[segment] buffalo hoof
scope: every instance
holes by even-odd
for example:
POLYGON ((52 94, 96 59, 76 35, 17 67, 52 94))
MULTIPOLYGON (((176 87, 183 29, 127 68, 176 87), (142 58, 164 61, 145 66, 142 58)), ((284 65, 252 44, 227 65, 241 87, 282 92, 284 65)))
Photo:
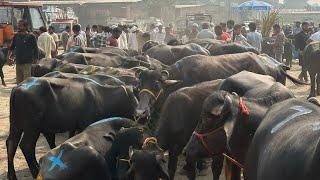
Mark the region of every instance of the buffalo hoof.
POLYGON ((8 180, 17 180, 17 178, 15 174, 11 175, 8 174, 7 176, 8 180))

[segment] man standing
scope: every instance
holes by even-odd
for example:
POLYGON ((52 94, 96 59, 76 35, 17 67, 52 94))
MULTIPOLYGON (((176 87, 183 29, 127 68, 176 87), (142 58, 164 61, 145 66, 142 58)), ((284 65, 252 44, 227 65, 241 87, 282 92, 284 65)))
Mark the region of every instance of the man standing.
POLYGON ((238 24, 237 23, 234 27, 233 34, 233 42, 243 45, 246 45, 244 46, 248 45, 248 43, 246 37, 244 37, 241 31, 242 29, 242 25, 238 24))
POLYGON ((122 33, 122 31, 119 27, 115 27, 112 31, 112 36, 107 39, 107 46, 118 47, 119 47, 118 40, 122 33))
POLYGON ((166 32, 164 41, 167 45, 168 43, 169 42, 176 39, 175 35, 173 33, 173 29, 170 27, 166 27, 165 30, 165 34, 166 32))
POLYGON ((126 32, 127 30, 125 25, 120 25, 119 23, 118 28, 122 30, 120 37, 118 39, 118 47, 121 49, 128 49, 127 33, 126 32))
POLYGON ((152 41, 156 41, 156 35, 158 31, 158 29, 155 25, 154 23, 150 25, 150 33, 149 31, 150 36, 150 40, 152 41))
POLYGON ((54 40, 52 36, 47 32, 47 28, 45 27, 40 27, 40 33, 41 33, 39 37, 38 38, 37 44, 39 48, 43 50, 46 54, 46 58, 52 58, 51 54, 52 52, 56 52, 56 45, 54 40))
POLYGON ((302 80, 308 81, 308 78, 307 71, 305 68, 303 58, 303 52, 307 44, 307 42, 310 36, 309 35, 309 23, 307 22, 303 22, 302 25, 302 29, 299 33, 295 35, 295 47, 297 51, 299 54, 299 65, 302 66, 302 70, 299 76, 299 79, 302 80))
POLYGON ((197 38, 200 39, 213 39, 215 38, 213 32, 209 30, 210 26, 210 24, 208 23, 203 23, 202 26, 202 30, 197 34, 197 38))
POLYGON ((256 29, 256 24, 252 22, 252 23, 249 24, 249 28, 250 32, 247 35, 247 40, 249 44, 255 48, 260 52, 261 52, 261 45, 263 38, 262 40, 262 36, 261 33, 257 32, 256 29))
POLYGON ((130 32, 128 34, 128 48, 134 50, 138 51, 139 49, 137 37, 137 33, 139 32, 137 28, 138 27, 134 25, 130 30, 130 32))
POLYGON ((83 36, 84 35, 80 35, 81 27, 79 24, 74 24, 76 25, 73 25, 72 29, 73 33, 72 37, 71 35, 68 41, 66 49, 68 50, 73 47, 77 46, 81 47, 85 47, 86 41, 83 36))
POLYGON ((226 32, 231 36, 229 37, 233 38, 234 32, 234 28, 235 24, 234 20, 228 20, 226 25, 227 27, 227 31, 226 32))
POLYGON ((71 29, 70 26, 66 26, 65 30, 61 33, 61 41, 64 51, 66 50, 67 43, 70 36, 71 29))
POLYGON ((158 42, 160 44, 164 44, 165 42, 164 41, 166 34, 165 36, 165 32, 163 32, 163 25, 161 24, 159 24, 158 29, 159 30, 156 34, 156 42, 158 42))
POLYGON ((228 33, 224 32, 223 31, 222 27, 220 25, 216 25, 218 26, 215 26, 214 31, 215 29, 216 38, 217 40, 226 41, 230 41, 231 39, 230 35, 228 33))
POLYGON ((197 23, 193 23, 191 28, 191 32, 187 34, 188 38, 188 40, 191 40, 196 39, 199 32, 198 30, 199 26, 197 23))
POLYGON ((59 38, 57 34, 53 31, 55 31, 55 28, 53 26, 49 26, 48 31, 49 33, 53 38, 55 42, 56 48, 57 46, 56 51, 52 52, 52 57, 54 58, 58 53, 59 42, 59 38))
POLYGON ((274 40, 274 42, 270 44, 274 45, 273 46, 273 50, 275 59, 279 62, 282 63, 283 59, 282 57, 284 52, 285 36, 283 32, 282 33, 281 28, 279 24, 275 24, 274 26, 273 24, 273 32, 272 36, 274 40))
POLYGON ((27 30, 28 26, 27 22, 21 19, 18 23, 18 32, 13 38, 11 46, 9 49, 8 56, 8 61, 9 65, 12 65, 15 60, 16 66, 16 76, 17 84, 18 84, 25 80, 26 78, 31 77, 31 66, 32 62, 36 59, 38 59, 38 48, 36 39, 34 35, 33 34, 29 34, 27 30), (14 60, 13 56, 13 52, 14 52, 15 58, 14 60))

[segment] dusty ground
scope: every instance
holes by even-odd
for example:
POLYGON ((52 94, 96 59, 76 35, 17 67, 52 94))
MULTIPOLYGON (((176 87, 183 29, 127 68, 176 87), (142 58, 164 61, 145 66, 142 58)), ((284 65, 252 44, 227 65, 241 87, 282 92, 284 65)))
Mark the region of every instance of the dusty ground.
MULTIPOLYGON (((5 139, 7 138, 9 126, 9 101, 11 88, 15 86, 15 69, 12 67, 5 66, 4 71, 6 78, 6 82, 8 83, 8 87, 4 87, 0 85, 0 179, 6 179, 7 167, 5 139)), ((17 172, 17 176, 22 180, 28 180, 32 179, 28 170, 26 162, 19 148, 15 157, 15 168, 17 172)), ((287 87, 294 92, 295 95, 300 98, 306 98, 309 91, 309 86, 296 86, 289 82, 288 81, 287 87)), ((49 148, 46 142, 42 136, 38 142, 36 152, 38 158, 40 158, 43 154, 49 150, 49 148)), ((290 73, 296 77, 299 75, 300 68, 295 64, 290 73)), ((66 135, 58 135, 58 143, 62 142, 66 139, 66 135)), ((210 176, 198 178, 202 180, 212 179, 210 176)), ((184 177, 179 177, 176 179, 187 179, 184 177)))

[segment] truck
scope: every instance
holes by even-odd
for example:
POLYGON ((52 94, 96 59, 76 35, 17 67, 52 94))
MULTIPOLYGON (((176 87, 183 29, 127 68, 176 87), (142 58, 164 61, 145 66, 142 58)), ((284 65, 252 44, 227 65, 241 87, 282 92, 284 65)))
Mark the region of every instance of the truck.
POLYGON ((42 5, 37 3, 31 2, 18 2, 4 1, 0 1, 0 47, 5 48, 9 47, 12 41, 14 34, 18 31, 17 26, 18 22, 21 20, 25 20, 28 24, 28 28, 30 32, 38 31, 40 27, 44 26, 46 27, 47 26, 46 19, 43 13, 42 12, 42 5))

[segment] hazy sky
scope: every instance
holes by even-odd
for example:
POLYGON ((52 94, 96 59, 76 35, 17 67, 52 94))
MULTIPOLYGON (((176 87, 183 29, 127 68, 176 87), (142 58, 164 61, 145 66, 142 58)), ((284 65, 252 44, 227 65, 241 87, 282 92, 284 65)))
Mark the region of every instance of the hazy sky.
MULTIPOLYGON (((307 2, 315 3, 319 3, 320 5, 320 0, 310 0, 307 2)), ((281 4, 282 2, 283 4, 283 0, 279 0, 281 4)))

